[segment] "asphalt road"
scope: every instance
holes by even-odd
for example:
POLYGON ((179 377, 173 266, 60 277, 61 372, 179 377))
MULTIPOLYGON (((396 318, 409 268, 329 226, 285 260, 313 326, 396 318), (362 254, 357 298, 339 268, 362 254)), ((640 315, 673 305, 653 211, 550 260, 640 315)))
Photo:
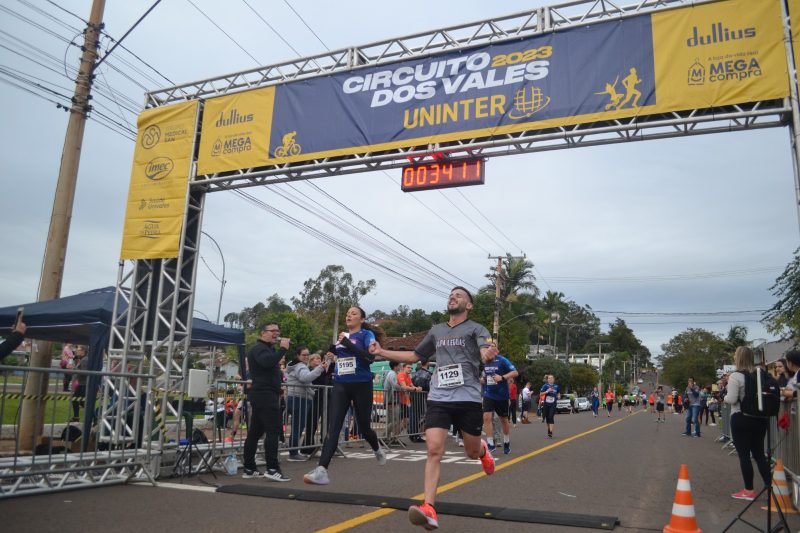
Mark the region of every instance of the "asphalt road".
MULTIPOLYGON (((614 531, 660 531, 669 523, 680 464, 687 463, 698 525, 705 532, 721 531, 746 504, 728 495, 743 488, 736 455, 729 456, 714 439, 720 434, 715 427, 705 427, 701 439, 682 437, 682 416, 667 414, 667 423, 657 425, 650 414, 640 412, 630 415, 614 410, 614 418, 593 418, 590 413, 556 416, 556 439, 547 440, 545 427, 537 421, 512 429, 512 454, 498 456, 498 471, 490 478, 480 473, 480 465, 463 457, 463 449, 448 443, 448 462, 443 465, 439 501, 572 513, 618 516, 620 523, 614 531)), ((291 501, 213 492, 215 484, 276 484, 262 480, 245 480, 220 473, 215 480, 210 474, 179 480, 163 480, 156 489, 147 483, 0 500, 0 529, 5 532, 72 532, 103 531, 149 533, 272 531, 410 531, 406 512, 349 505, 291 501)), ((406 449, 392 452, 387 466, 378 467, 369 449, 347 448, 348 458, 336 457, 330 467, 331 484, 325 488, 303 485, 301 476, 316 464, 282 462, 283 471, 294 480, 280 487, 411 498, 421 496, 425 444, 413 444, 406 449)), ((441 529, 452 531, 547 532, 590 531, 580 528, 439 515, 441 529)), ((746 519, 765 528, 767 517, 760 507, 764 500, 747 512, 746 519)), ((800 530, 800 515, 788 516, 792 531, 800 530)), ((754 531, 740 522, 730 532, 754 531)))

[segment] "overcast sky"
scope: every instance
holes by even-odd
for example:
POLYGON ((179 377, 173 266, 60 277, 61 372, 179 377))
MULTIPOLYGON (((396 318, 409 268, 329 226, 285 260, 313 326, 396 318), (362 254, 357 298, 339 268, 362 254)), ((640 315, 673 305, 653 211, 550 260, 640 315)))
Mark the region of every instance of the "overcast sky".
MULTIPOLYGON (((732 324, 747 326, 751 339, 771 338, 758 321, 761 313, 683 316, 677 314, 763 310, 775 303, 769 290, 800 242, 787 128, 575 149, 489 159, 485 185, 413 195, 400 192, 398 170, 313 180, 316 185, 419 254, 472 285, 483 286, 492 255, 524 252, 535 265, 539 289, 561 291, 567 298, 596 310, 605 328, 620 315, 655 355, 663 343, 690 326, 725 334, 732 324), (491 227, 463 198, 468 198, 501 232, 491 227), (642 316, 615 313, 675 313, 642 316)), ((473 0, 430 2, 318 1, 166 0, 123 42, 128 49, 177 84, 292 59, 297 54, 247 7, 249 3, 300 55, 305 55, 517 12, 553 2, 510 0, 498 3, 473 0), (194 7, 199 8, 238 42, 238 46, 194 7), (307 28, 290 6, 299 13, 318 38, 307 28)), ((378 288, 361 302, 368 312, 405 306, 442 311, 445 299, 392 278, 252 206, 230 191, 208 195, 203 229, 217 240, 225 256, 227 281, 221 314, 248 307, 276 293, 288 300, 326 265, 341 264, 358 279, 376 278, 378 288)), ((0 274, 0 307, 35 301, 68 114, 46 100, 2 82, 0 96, 5 104, 0 135, 0 166, 4 188, 0 201, 3 217, 0 248, 6 251, 0 274)), ((115 284, 134 142, 92 119, 86 127, 62 291, 66 295, 115 284)), ((62 73, 78 64, 79 49, 68 44, 84 26, 81 21, 45 0, 2 0, 0 15, 0 81, 9 82, 8 72, 38 77, 54 91, 71 96, 73 84, 62 73), (17 13, 42 27, 14 17, 17 13)), ((145 91, 171 84, 124 50, 116 50, 102 68, 96 81, 117 91, 117 101, 96 94, 95 109, 133 129, 136 115, 124 107, 141 108, 145 91)), ((212 242, 203 240, 195 309, 215 321, 220 287, 221 259, 212 242)), ((104 27, 113 38, 120 38, 152 2, 107 2, 104 27)), ((387 241, 304 182, 274 189, 304 195, 322 204, 314 210, 325 218, 342 218, 387 241)), ((245 191, 326 232, 341 237, 339 231, 287 201, 272 189, 257 187, 245 191)), ((85 20, 92 4, 89 0, 54 2, 85 20)), ((359 243, 353 244, 383 261, 381 254, 359 243)))

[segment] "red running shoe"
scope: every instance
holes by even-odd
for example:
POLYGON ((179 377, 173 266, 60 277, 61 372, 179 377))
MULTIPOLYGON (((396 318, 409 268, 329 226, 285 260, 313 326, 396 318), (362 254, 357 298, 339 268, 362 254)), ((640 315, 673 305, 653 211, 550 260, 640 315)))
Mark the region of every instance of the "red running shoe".
POLYGON ((755 500, 757 493, 753 490, 744 489, 736 493, 731 494, 731 498, 738 499, 744 500, 751 501, 755 500))
POLYGON ((487 441, 481 440, 482 447, 484 451, 484 455, 480 459, 483 469, 486 475, 490 475, 494 473, 495 469, 495 461, 492 456, 488 448, 487 441))
POLYGON ((428 531, 438 529, 438 518, 435 510, 433 506, 427 503, 424 503, 418 506, 416 505, 409 506, 408 514, 410 522, 415 525, 422 526, 428 531))

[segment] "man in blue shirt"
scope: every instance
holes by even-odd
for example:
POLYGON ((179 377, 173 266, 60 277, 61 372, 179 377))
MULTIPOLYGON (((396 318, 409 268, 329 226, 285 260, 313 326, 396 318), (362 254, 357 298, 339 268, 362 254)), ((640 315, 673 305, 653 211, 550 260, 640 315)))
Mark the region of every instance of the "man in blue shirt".
POLYGON ((484 375, 481 379, 483 398, 483 430, 487 437, 487 442, 490 452, 495 450, 494 434, 492 427, 492 413, 497 413, 502 425, 504 454, 510 454, 510 430, 508 417, 510 400, 508 380, 518 376, 518 372, 514 365, 505 357, 498 355, 492 361, 484 363, 484 375))

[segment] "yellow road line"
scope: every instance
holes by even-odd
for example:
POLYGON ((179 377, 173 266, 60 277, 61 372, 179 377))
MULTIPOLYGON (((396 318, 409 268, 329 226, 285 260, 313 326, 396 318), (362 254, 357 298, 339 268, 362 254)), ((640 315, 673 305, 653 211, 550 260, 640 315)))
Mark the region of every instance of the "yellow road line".
MULTIPOLYGON (((595 428, 554 443, 503 463, 497 466, 495 472, 499 471, 573 441, 609 427, 628 418, 627 417, 614 420, 595 428)), ((377 519, 397 511, 396 509, 381 509, 333 525, 316 531, 315 533, 337 533, 377 519)), ((482 471, 440 486, 437 490, 437 495, 456 488, 486 476, 482 471)), ((423 500, 424 492, 412 497, 412 499, 423 500)), ((635 415, 642 411, 638 411, 630 414, 635 415)))

